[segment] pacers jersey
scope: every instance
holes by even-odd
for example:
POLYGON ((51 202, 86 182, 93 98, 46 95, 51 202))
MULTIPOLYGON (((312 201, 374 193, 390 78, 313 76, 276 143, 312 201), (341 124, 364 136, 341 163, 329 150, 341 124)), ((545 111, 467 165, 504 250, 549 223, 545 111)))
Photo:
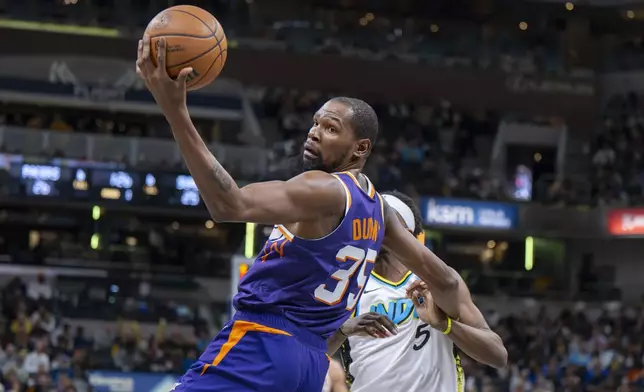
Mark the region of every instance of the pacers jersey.
POLYGON ((332 392, 331 389, 332 382, 328 372, 327 372, 321 392, 332 392))
POLYGON ((238 292, 233 301, 236 310, 242 310, 275 313, 327 340, 345 321, 352 312, 370 275, 385 234, 383 201, 367 178, 368 187, 366 191, 360 187, 356 178, 349 172, 332 174, 339 180, 346 192, 346 204, 344 217, 334 231, 323 238, 313 240, 298 238, 282 225, 275 226, 264 247, 247 273, 240 282, 238 292))
POLYGON ((389 392, 394 391, 417 392, 463 392, 464 377, 458 356, 451 340, 439 331, 433 329, 419 319, 412 301, 406 298, 406 287, 418 278, 410 272, 399 282, 395 283, 383 279, 372 271, 372 278, 368 281, 356 310, 356 315, 371 312, 387 315, 398 327, 398 335, 379 339, 368 336, 350 336, 341 349, 342 358, 351 386, 351 392, 389 392))

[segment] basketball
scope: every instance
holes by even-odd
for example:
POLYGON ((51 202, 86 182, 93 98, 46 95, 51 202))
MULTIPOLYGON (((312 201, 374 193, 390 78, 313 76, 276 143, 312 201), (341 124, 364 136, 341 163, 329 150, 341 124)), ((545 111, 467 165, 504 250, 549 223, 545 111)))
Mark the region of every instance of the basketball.
POLYGON ((145 32, 150 38, 151 56, 156 65, 157 58, 157 46, 159 38, 166 38, 166 67, 170 77, 176 78, 182 69, 192 66, 193 72, 187 77, 187 90, 197 90, 213 82, 223 69, 227 56, 227 40, 223 28, 216 18, 208 12, 198 7, 187 5, 180 5, 166 9, 155 16, 148 25, 145 32))

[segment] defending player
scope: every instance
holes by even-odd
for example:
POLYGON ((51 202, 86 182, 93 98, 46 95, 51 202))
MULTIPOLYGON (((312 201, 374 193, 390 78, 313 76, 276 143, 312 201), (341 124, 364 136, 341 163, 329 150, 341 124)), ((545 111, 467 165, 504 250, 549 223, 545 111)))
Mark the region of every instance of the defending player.
MULTIPOLYGON (((372 275, 356 308, 356 316, 346 322, 328 342, 332 353, 342 344, 341 353, 344 364, 348 369, 352 392, 388 392, 395 391, 418 392, 462 392, 464 379, 460 362, 453 345, 480 362, 499 368, 506 365, 507 353, 499 336, 490 330, 480 311, 473 303, 467 285, 460 279, 460 321, 451 319, 435 306, 431 296, 422 282, 390 253, 384 251, 379 254, 372 275), (417 300, 422 297, 422 304, 417 300)), ((394 210, 405 227, 417 237, 423 235, 420 213, 411 199, 398 191, 381 195, 387 204, 394 210)))
POLYGON ((191 121, 186 104, 186 79, 191 70, 183 69, 176 81, 168 77, 165 64, 166 42, 160 38, 157 65, 150 57, 150 40, 147 36, 139 43, 137 70, 167 119, 187 165, 214 221, 251 222, 276 225, 257 260, 242 280, 234 304, 237 310, 234 317, 214 339, 192 368, 175 385, 176 391, 221 391, 304 392, 321 390, 329 364, 326 354, 327 340, 351 314, 373 267, 377 253, 385 246, 428 284, 435 301, 450 315, 458 317, 458 280, 452 270, 411 235, 383 202, 366 176, 360 173, 370 153, 378 132, 378 117, 369 105, 357 99, 340 97, 330 100, 315 113, 302 158, 307 171, 289 180, 256 183, 240 188, 208 149, 191 121))
POLYGON ((346 374, 341 364, 335 359, 331 359, 328 370, 322 390, 322 392, 348 392, 346 381, 346 374))

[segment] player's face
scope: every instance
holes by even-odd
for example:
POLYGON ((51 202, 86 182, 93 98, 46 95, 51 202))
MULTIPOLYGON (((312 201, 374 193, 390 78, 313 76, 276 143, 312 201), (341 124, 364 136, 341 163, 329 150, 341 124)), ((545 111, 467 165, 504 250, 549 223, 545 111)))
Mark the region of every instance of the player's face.
POLYGON ((328 172, 338 171, 342 169, 348 169, 353 159, 354 153, 359 146, 359 141, 356 140, 350 124, 352 110, 342 103, 331 100, 324 104, 316 113, 313 118, 313 124, 308 133, 307 139, 304 145, 302 157, 304 170, 322 170, 328 172))

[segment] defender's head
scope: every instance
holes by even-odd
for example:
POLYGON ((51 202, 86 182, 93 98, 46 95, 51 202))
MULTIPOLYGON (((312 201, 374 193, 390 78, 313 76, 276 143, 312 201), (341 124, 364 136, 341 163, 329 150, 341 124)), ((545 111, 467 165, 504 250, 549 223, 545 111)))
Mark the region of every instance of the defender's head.
POLYGON ((378 118, 372 107, 360 99, 344 97, 336 97, 325 103, 315 114, 313 118, 313 124, 308 134, 303 153, 303 170, 322 170, 328 172, 340 171, 363 167, 376 141, 378 130, 378 118))
POLYGON ((402 225, 416 237, 418 238, 423 232, 421 214, 419 209, 410 197, 403 193, 396 191, 388 191, 381 194, 382 197, 387 203, 396 213, 402 225))
MULTIPOLYGON (((398 218, 402 225, 422 243, 424 243, 424 232, 422 226, 422 220, 420 211, 411 198, 405 194, 397 191, 388 191, 381 194, 383 201, 387 203, 390 208, 395 211, 398 218)), ((392 260, 391 256, 388 250, 382 247, 376 259, 376 263, 385 262, 392 260)))

